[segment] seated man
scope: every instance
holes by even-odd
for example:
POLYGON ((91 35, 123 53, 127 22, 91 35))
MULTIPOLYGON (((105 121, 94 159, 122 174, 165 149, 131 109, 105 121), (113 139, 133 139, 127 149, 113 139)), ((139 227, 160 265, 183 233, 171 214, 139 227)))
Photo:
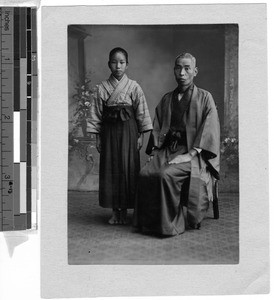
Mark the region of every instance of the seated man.
POLYGON ((142 231, 152 232, 164 235, 176 235, 185 232, 185 221, 182 200, 187 207, 187 219, 189 226, 198 229, 208 207, 209 202, 212 198, 212 175, 219 180, 219 161, 220 129, 218 116, 214 100, 209 92, 199 88, 192 83, 198 72, 195 57, 188 53, 183 53, 176 58, 174 69, 175 78, 178 85, 175 90, 166 94, 156 108, 153 130, 151 134, 146 153, 152 157, 141 171, 139 177, 133 224, 142 231), (180 199, 182 186, 186 181, 190 181, 188 187, 188 199, 180 199))

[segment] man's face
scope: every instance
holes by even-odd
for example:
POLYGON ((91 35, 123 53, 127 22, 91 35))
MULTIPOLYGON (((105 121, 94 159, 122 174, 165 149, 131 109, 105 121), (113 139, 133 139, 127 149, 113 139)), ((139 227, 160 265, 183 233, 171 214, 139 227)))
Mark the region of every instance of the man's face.
POLYGON ((198 71, 192 60, 189 58, 178 58, 175 63, 174 70, 175 78, 177 82, 180 87, 187 87, 191 85, 195 76, 197 75, 198 71))

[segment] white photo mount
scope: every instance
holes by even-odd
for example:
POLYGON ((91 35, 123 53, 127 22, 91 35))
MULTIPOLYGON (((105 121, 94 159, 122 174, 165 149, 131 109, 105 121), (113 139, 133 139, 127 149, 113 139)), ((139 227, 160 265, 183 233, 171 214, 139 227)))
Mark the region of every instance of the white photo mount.
POLYGON ((41 280, 42 298, 120 296, 160 296, 268 293, 269 286, 268 166, 267 148, 268 140, 267 117, 267 69, 266 34, 266 6, 262 4, 226 4, 222 5, 184 5, 106 6, 42 7, 42 92, 41 115, 41 280), (68 134, 67 39, 67 26, 72 24, 221 24, 239 24, 239 116, 240 164, 240 263, 236 265, 94 265, 84 266, 68 265, 67 256, 67 156, 68 134))

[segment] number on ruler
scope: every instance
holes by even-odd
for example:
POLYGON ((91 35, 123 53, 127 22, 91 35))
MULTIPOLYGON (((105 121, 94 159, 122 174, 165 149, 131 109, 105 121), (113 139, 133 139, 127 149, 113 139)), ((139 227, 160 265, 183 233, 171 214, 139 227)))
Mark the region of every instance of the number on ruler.
POLYGON ((9 188, 8 192, 10 195, 13 191, 13 183, 11 180, 9 183, 9 188))
POLYGON ((4 22, 4 29, 5 31, 9 31, 10 27, 10 21, 11 23, 10 16, 11 12, 9 11, 5 11, 4 22))
POLYGON ((5 120, 10 120, 10 116, 9 115, 3 114, 5 120))

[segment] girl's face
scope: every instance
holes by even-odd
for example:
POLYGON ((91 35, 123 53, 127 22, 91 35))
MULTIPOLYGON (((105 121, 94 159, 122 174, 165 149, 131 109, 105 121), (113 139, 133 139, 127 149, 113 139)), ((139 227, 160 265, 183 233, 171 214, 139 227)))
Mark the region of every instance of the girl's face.
POLYGON ((123 76, 128 66, 125 55, 124 54, 120 52, 116 52, 111 58, 111 59, 108 63, 108 65, 110 69, 113 76, 118 80, 120 80, 123 76))

